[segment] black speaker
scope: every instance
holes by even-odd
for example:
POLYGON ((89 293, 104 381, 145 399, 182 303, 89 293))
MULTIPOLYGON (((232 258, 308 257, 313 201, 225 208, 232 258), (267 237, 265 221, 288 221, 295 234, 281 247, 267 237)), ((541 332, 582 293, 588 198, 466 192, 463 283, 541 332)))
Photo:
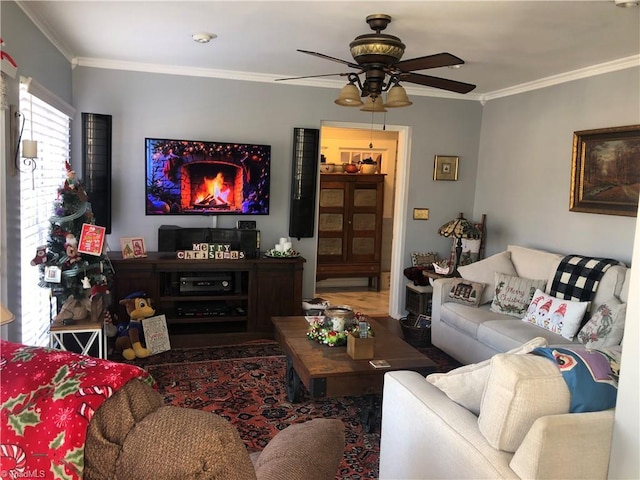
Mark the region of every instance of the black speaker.
POLYGON ((95 219, 97 225, 106 227, 106 234, 111 233, 111 166, 112 148, 111 144, 112 132, 112 116, 103 114, 82 113, 82 155, 83 181, 95 219))
POLYGON ((318 170, 319 137, 321 132, 317 129, 301 128, 294 128, 293 141, 293 157, 291 191, 289 235, 298 239, 313 237, 314 233, 315 217, 316 189, 318 170))

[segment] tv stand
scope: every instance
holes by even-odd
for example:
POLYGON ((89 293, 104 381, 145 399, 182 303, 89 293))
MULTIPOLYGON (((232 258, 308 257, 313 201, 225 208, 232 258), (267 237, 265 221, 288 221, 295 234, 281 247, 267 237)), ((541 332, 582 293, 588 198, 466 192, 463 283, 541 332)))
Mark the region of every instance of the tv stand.
POLYGON ((164 252, 149 252, 147 258, 123 259, 120 251, 108 254, 115 270, 114 301, 118 315, 127 315, 126 311, 118 304, 119 300, 136 291, 144 291, 152 301, 158 315, 165 314, 172 347, 183 346, 201 346, 215 343, 216 335, 229 334, 251 338, 273 338, 272 316, 302 315, 302 285, 304 258, 300 257, 292 259, 262 258, 235 260, 180 260, 164 252))

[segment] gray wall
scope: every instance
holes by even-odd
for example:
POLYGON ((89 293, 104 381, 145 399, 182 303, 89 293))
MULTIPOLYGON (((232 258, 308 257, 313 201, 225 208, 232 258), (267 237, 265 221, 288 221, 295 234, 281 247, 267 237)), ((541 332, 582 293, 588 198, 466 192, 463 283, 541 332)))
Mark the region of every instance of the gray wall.
POLYGON ((490 101, 483 110, 476 193, 474 208, 475 214, 488 213, 487 255, 504 249, 510 243, 539 247, 563 253, 572 253, 611 257, 630 263, 636 217, 569 212, 573 135, 574 131, 640 124, 640 69, 632 68, 490 101))
MULTIPOLYGON (((8 104, 17 106, 19 102, 19 76, 35 78, 39 83, 69 103, 71 103, 71 65, 67 60, 34 25, 14 2, 0 1, 0 29, 5 45, 3 49, 9 53, 18 65, 16 80, 5 75, 8 104)), ((19 182, 10 166, 15 160, 16 152, 11 149, 10 122, 9 110, 0 111, 4 115, 6 144, 2 145, 5 160, 0 177, 6 189, 7 204, 2 206, 0 216, 7 225, 6 238, 0 238, 3 247, 2 264, 2 295, 6 287, 6 304, 19 320, 22 311, 19 290, 21 266, 25 261, 29 262, 33 257, 22 259, 20 255, 20 237, 19 233, 20 217, 20 200, 19 182)), ((7 330, 7 338, 14 341, 19 339, 21 334, 21 323, 16 321, 3 328, 7 330)), ((20 175, 31 175, 30 170, 24 167, 27 172, 20 175)))
MULTIPOLYGON (((293 127, 320 128, 321 121, 371 123, 371 115, 355 109, 336 106, 333 101, 339 92, 329 89, 192 77, 78 67, 73 71, 73 103, 78 113, 73 126, 73 160, 77 166, 81 150, 80 119, 81 111, 113 115, 113 226, 108 241, 112 249, 119 250, 119 238, 125 236, 144 236, 150 251, 157 248, 157 228, 164 223, 184 226, 212 226, 212 220, 206 217, 148 217, 144 215, 145 188, 144 137, 260 143, 272 145, 271 214, 267 217, 255 216, 263 247, 276 243, 279 237, 288 235, 289 204, 293 127)), ((425 222, 407 221, 407 249, 423 249, 426 245, 445 244, 436 232, 438 226, 460 211, 471 212, 473 205, 481 107, 479 103, 466 100, 448 100, 413 96, 413 107, 393 110, 386 114, 387 124, 412 126, 409 198, 410 211, 401 213, 410 217, 413 206, 426 206, 432 209, 432 220, 425 222), (460 154, 463 167, 459 182, 432 182, 434 154, 460 154)), ((304 239, 294 245, 308 261, 304 279, 304 296, 312 296, 314 292, 315 239, 304 239)), ((238 217, 217 216, 217 227, 233 228, 238 217)), ((383 122, 383 116, 377 113, 373 122, 383 122)), ((394 281, 403 282, 404 278, 399 272, 394 281)))

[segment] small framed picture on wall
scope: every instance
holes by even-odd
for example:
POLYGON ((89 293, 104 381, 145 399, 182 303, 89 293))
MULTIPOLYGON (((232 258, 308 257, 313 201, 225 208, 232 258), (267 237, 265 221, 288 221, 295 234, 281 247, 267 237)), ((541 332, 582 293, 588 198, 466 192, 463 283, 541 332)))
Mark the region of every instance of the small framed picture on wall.
POLYGON ((436 155, 434 161, 434 170, 433 179, 437 181, 441 180, 450 181, 454 181, 458 180, 458 167, 459 157, 455 156, 436 155))

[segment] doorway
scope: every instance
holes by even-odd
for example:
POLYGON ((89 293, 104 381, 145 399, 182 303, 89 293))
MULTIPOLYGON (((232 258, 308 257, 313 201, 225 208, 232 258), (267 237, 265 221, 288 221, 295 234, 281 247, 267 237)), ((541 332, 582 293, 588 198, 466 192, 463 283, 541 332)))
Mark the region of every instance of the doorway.
MULTIPOLYGON (((372 150, 383 157, 381 172, 386 174, 385 181, 385 190, 383 236, 381 262, 383 274, 374 314, 378 315, 383 314, 398 318, 402 316, 403 308, 400 304, 402 288, 400 276, 402 271, 404 248, 405 215, 407 200, 406 188, 408 181, 408 157, 410 138, 410 127, 353 123, 321 122, 321 152, 326 158, 326 162, 341 165, 346 153, 357 155, 372 150), (387 305, 387 311, 381 312, 382 305, 387 305), (386 296, 385 302, 380 301, 380 296, 386 296)), ((328 292, 327 297, 350 299, 352 303, 357 301, 358 296, 353 292, 361 292, 362 300, 365 305, 369 304, 372 295, 378 293, 369 291, 366 278, 326 279, 316 283, 315 291, 321 290, 328 292), (344 297, 338 294, 344 290, 344 297)))

